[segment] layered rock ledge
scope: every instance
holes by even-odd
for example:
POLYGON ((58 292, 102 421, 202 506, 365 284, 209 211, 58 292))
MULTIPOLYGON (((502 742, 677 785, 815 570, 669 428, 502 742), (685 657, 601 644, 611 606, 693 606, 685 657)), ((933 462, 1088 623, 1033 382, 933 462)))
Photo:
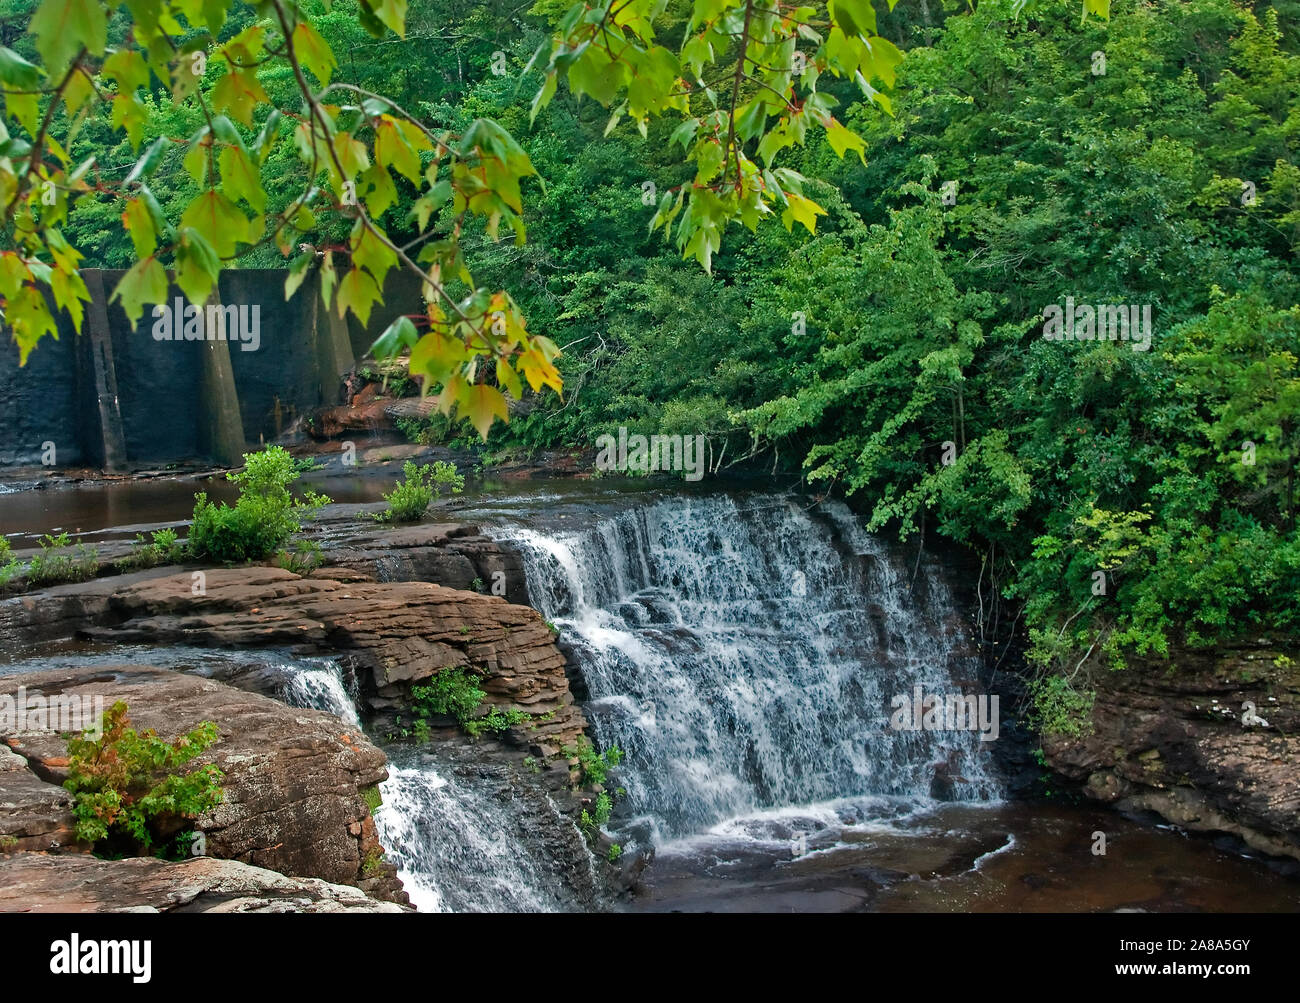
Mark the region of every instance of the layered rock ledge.
POLYGON ((1122 809, 1151 811, 1188 830, 1231 833, 1262 854, 1300 858, 1300 781, 1294 768, 1300 754, 1300 652, 1262 645, 1178 654, 1168 662, 1147 661, 1124 672, 1100 674, 1094 681, 1096 696, 1087 733, 1077 738, 1044 735, 1042 746, 1048 762, 1056 771, 1084 783, 1085 793, 1122 809), (1248 702, 1268 725, 1242 723, 1248 702))
POLYGON ((0 644, 20 645, 73 636, 114 643, 179 644, 239 648, 291 647, 298 654, 344 654, 364 678, 363 694, 374 711, 393 712, 407 707, 410 687, 447 668, 472 667, 482 672, 487 708, 518 709, 534 717, 510 730, 515 744, 534 746, 537 755, 552 758, 563 745, 575 743, 587 724, 569 689, 564 657, 554 642, 554 634, 535 610, 494 597, 423 582, 374 582, 365 571, 326 567, 305 578, 276 567, 215 568, 200 572, 161 569, 27 594, 0 602, 0 644))

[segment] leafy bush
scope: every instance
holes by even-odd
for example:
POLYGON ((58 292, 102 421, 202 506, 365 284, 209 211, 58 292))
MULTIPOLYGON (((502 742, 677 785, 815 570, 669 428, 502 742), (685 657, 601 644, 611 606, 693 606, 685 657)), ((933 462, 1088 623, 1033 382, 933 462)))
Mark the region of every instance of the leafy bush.
POLYGON ((433 464, 420 466, 408 459, 402 468, 406 479, 397 483, 392 491, 382 496, 389 506, 387 511, 375 515, 375 520, 383 522, 402 522, 417 521, 422 518, 430 502, 446 488, 454 495, 463 491, 464 477, 457 473, 454 464, 440 461, 433 464))
POLYGON ((323 552, 319 541, 300 539, 294 541, 292 551, 283 548, 277 556, 277 562, 280 567, 299 575, 306 575, 323 563, 323 552))
POLYGON ((175 530, 169 528, 152 532, 152 543, 147 543, 143 534, 137 534, 134 542, 135 548, 128 555, 117 562, 119 569, 149 568, 162 565, 179 563, 185 559, 187 546, 179 540, 175 530))
POLYGON ((419 718, 425 719, 434 714, 454 716, 462 725, 469 720, 487 695, 477 685, 477 678, 462 668, 445 668, 430 679, 429 685, 411 687, 411 693, 415 702, 414 709, 419 718))
POLYGON ((40 541, 41 552, 32 558, 27 573, 28 581, 32 584, 44 584, 60 582, 80 582, 94 578, 98 570, 98 555, 95 549, 78 543, 70 553, 71 540, 67 532, 55 537, 47 533, 40 541))
POLYGON ((477 736, 486 731, 500 733, 517 724, 528 719, 529 714, 514 708, 504 712, 494 707, 485 716, 461 722, 470 735, 477 736))
POLYGON ((612 800, 607 793, 603 792, 597 796, 592 813, 583 808, 579 820, 579 827, 589 839, 593 837, 598 829, 609 821, 612 811, 612 800))
POLYGON ((417 717, 415 728, 417 738, 422 741, 428 741, 428 717, 434 714, 452 715, 469 734, 476 737, 486 732, 499 733, 529 718, 528 713, 515 709, 504 711, 494 707, 486 715, 476 716, 486 694, 477 684, 477 678, 464 668, 446 668, 433 677, 428 686, 412 686, 411 692, 417 717))
POLYGON ((68 777, 63 786, 72 793, 76 839, 93 845, 96 853, 116 856, 152 854, 176 857, 184 856, 190 841, 183 824, 220 804, 222 772, 211 763, 183 775, 176 771, 218 740, 215 723, 206 721, 171 743, 161 740, 151 728, 139 733, 131 727, 125 702, 117 701, 103 715, 101 736, 93 740, 83 735, 68 740, 68 777))
POLYGON ((615 843, 609 847, 607 860, 611 863, 615 862, 622 856, 622 849, 620 845, 615 843))
POLYGON ((603 784, 607 777, 608 770, 619 765, 623 758, 623 751, 616 743, 603 753, 597 753, 590 740, 582 735, 575 746, 562 746, 563 755, 570 758, 577 757, 582 773, 580 783, 585 786, 603 784))
POLYGON ((1091 730, 1091 712, 1095 696, 1095 691, 1082 692, 1075 690, 1064 676, 1052 674, 1043 676, 1029 684, 1029 691, 1032 708, 1028 718, 1030 725, 1041 733, 1077 737, 1091 730))
POLYGON ((293 534, 301 530, 301 520, 313 514, 331 499, 308 491, 302 500, 291 497, 289 487, 304 471, 313 467, 312 461, 296 461, 280 446, 271 446, 260 452, 244 455, 245 470, 227 474, 228 479, 240 485, 241 493, 234 507, 209 502, 205 493, 197 493, 189 544, 194 557, 229 563, 263 559, 280 550, 293 534))
POLYGON ((4 586, 16 575, 22 570, 22 563, 12 555, 10 542, 5 536, 0 536, 0 586, 4 586))

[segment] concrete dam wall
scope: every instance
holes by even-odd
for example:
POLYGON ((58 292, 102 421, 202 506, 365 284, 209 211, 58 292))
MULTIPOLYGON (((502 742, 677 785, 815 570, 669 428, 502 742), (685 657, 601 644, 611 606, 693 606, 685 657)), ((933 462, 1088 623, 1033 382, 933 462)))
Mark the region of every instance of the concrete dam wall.
POLYGON ((81 271, 91 295, 79 337, 66 313, 58 311, 59 339, 44 338, 21 369, 17 346, 7 328, 0 329, 0 466, 98 467, 108 470, 202 458, 221 464, 238 464, 242 453, 278 436, 296 417, 321 404, 338 403, 342 377, 396 315, 423 311, 417 278, 392 272, 366 326, 350 315, 345 322, 320 302, 319 273, 314 270, 289 302, 284 299, 284 269, 223 270, 214 296, 197 317, 178 288, 170 288, 166 311, 159 317, 149 307, 133 326, 119 304, 107 302, 124 271, 89 269, 81 271))

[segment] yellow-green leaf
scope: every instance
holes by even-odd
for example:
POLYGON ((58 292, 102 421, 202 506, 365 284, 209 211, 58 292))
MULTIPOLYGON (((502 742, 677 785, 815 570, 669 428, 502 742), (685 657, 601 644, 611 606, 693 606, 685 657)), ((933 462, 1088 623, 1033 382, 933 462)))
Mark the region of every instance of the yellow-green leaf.
POLYGON ((217 108, 228 112, 234 118, 246 126, 252 126, 254 108, 260 103, 268 103, 269 99, 253 71, 232 71, 228 72, 218 80, 212 91, 212 101, 217 108))
POLYGON ((327 42, 306 20, 299 22, 291 34, 291 42, 300 62, 311 72, 322 85, 328 85, 337 61, 327 42))
POLYGON ((53 273, 51 284, 58 307, 67 311, 73 321, 75 330, 80 334, 84 313, 83 303, 90 301, 91 297, 83 279, 77 271, 66 271, 57 268, 53 273))
POLYGON ((226 191, 235 199, 242 199, 258 212, 264 212, 266 203, 266 194, 261 185, 260 171, 245 151, 237 147, 227 146, 221 152, 218 159, 223 183, 226 191))
POLYGON ((381 300, 381 294, 378 286, 369 274, 359 268, 352 268, 339 284, 337 300, 338 317, 344 318, 349 309, 356 315, 363 325, 368 323, 371 310, 375 302, 381 300))
POLYGON ((367 270, 378 282, 382 282, 386 274, 398 261, 397 253, 382 239, 383 231, 371 223, 368 227, 363 219, 358 219, 351 233, 349 244, 354 264, 367 270))
POLYGON ((184 292, 191 303, 200 304, 206 302, 219 276, 220 263, 214 250, 199 232, 189 227, 181 227, 176 252, 177 265, 175 277, 176 285, 184 292))
POLYGON ((520 355, 517 366, 524 374, 533 390, 537 391, 543 385, 549 386, 558 393, 562 390, 562 382, 557 369, 536 345, 532 345, 520 355))
POLYGON ((309 251, 299 255, 290 265, 289 270, 285 283, 285 300, 290 299, 301 285, 309 271, 309 267, 314 258, 314 254, 309 251))
POLYGON ((146 258, 152 254, 157 246, 157 235, 147 206, 143 198, 133 198, 128 200, 122 215, 122 222, 130 235, 137 258, 146 258))
POLYGON ((499 385, 509 392, 511 396, 517 400, 522 398, 522 386, 518 374, 505 359, 498 359, 496 363, 496 375, 499 385))
POLYGON ((839 157, 843 158, 848 149, 854 149, 865 167, 865 142, 862 138, 835 119, 831 117, 830 124, 826 126, 827 138, 832 148, 839 157))
POLYGON ((234 256, 237 243, 248 240, 249 221, 228 198, 215 189, 208 189, 193 200, 182 215, 181 225, 193 227, 210 243, 220 257, 227 259, 234 256))
POLYGON ((405 21, 407 10, 407 0, 372 0, 370 5, 376 17, 394 32, 400 36, 405 37, 405 21))
POLYGON ((486 440, 494 420, 498 417, 504 422, 508 422, 508 408, 505 398, 498 389, 484 384, 465 385, 460 392, 457 401, 459 408, 458 414, 468 419, 478 431, 482 439, 486 440))
POLYGON ((57 327, 44 296, 36 286, 27 284, 13 297, 8 300, 5 312, 5 322, 11 329, 19 348, 21 366, 25 366, 29 354, 43 336, 48 333, 57 337, 57 327))
POLYGON ((155 304, 162 303, 167 299, 168 283, 167 275, 161 263, 151 257, 138 262, 121 278, 109 301, 120 301, 132 325, 137 324, 143 312, 143 307, 145 303, 155 304))
POLYGON ((43 0, 28 26, 28 31, 36 36, 36 47, 44 61, 47 72, 57 78, 63 74, 83 45, 93 55, 102 55, 105 49, 107 30, 105 6, 97 0, 43 0))
POLYGON ((787 207, 782 214, 782 221, 787 231, 791 231, 794 222, 798 222, 804 225, 810 233, 815 233, 816 216, 828 214, 820 205, 792 191, 786 191, 787 207))
POLYGON ((464 362, 467 356, 464 344, 458 339, 448 337, 437 331, 430 331, 420 338, 411 351, 410 370, 413 374, 420 374, 426 377, 425 387, 429 388, 432 384, 445 382, 448 376, 464 362))
POLYGON ((421 166, 419 157, 409 144, 390 116, 384 115, 375 130, 374 150, 376 162, 394 169, 409 179, 413 185, 419 186, 421 177, 421 166))
POLYGON ((143 86, 147 86, 149 79, 149 71, 141 53, 133 48, 125 47, 116 50, 105 59, 101 71, 116 82, 120 94, 128 94, 143 86))

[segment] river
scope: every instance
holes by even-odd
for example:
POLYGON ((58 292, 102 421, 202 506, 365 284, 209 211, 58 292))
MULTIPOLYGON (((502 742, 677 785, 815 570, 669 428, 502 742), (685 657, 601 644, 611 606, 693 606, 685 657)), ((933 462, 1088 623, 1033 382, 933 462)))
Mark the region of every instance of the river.
MULTIPOLYGON (((1001 746, 1018 712, 1012 698, 984 678, 960 599, 959 568, 862 531, 846 506, 745 486, 665 491, 643 483, 592 481, 477 484, 438 518, 471 522, 521 552, 532 603, 559 628, 599 748, 620 747, 625 757, 608 782, 616 804, 606 830, 625 853, 650 856, 636 895, 611 907, 636 910, 915 911, 1296 910, 1300 905, 1296 866, 1256 859, 1234 844, 1071 802, 1045 783, 1036 795, 1012 791, 1001 746), (904 730, 892 714, 919 686, 925 693, 999 696, 1000 738, 972 727, 904 730)), ((390 744, 391 775, 375 822, 416 906, 429 911, 545 911, 593 908, 593 877, 557 863, 581 854, 581 835, 543 794, 521 794, 517 775, 475 762, 472 746, 422 748, 390 744)), ((354 720, 358 714, 352 683, 332 660, 186 649, 109 650, 74 644, 14 658, 0 672, 48 666, 60 660, 123 658, 203 672, 354 720)), ((163 481, 0 495, 0 520, 18 538, 56 527, 78 527, 103 540, 186 518, 194 483, 163 481)), ((325 476, 312 486, 345 501, 373 501, 388 482, 325 476)))

